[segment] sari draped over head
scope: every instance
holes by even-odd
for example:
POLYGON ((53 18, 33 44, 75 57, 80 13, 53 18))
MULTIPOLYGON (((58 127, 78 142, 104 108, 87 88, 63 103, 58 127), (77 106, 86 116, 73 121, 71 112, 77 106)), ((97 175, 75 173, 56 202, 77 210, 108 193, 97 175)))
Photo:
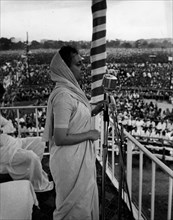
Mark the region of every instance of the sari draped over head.
MULTIPOLYGON (((98 191, 96 179, 96 166, 95 168, 96 153, 95 146, 91 140, 87 140, 77 144, 62 146, 57 146, 54 141, 53 128, 54 130, 54 111, 58 111, 58 107, 56 105, 56 99, 61 98, 64 92, 69 98, 72 109, 72 115, 69 121, 69 133, 73 134, 77 134, 91 130, 91 110, 89 102, 73 74, 63 60, 58 52, 53 58, 50 67, 51 71, 50 75, 52 80, 56 82, 56 85, 49 97, 48 101, 46 121, 45 128, 43 136, 43 140, 49 142, 50 150, 50 170, 55 184, 56 196, 55 202, 56 206, 53 216, 54 220, 99 220, 99 212, 98 191)), ((63 100, 65 104, 67 100, 63 100)))
POLYGON ((50 71, 50 76, 53 81, 56 82, 55 88, 53 90, 49 98, 48 102, 47 111, 46 122, 43 137, 43 141, 50 141, 52 137, 53 131, 53 126, 52 122, 53 122, 52 102, 56 95, 66 92, 73 96, 73 98, 74 98, 83 103, 91 111, 89 102, 87 98, 81 88, 69 67, 66 64, 59 53, 58 51, 54 56, 51 62, 50 67, 51 73, 50 71))

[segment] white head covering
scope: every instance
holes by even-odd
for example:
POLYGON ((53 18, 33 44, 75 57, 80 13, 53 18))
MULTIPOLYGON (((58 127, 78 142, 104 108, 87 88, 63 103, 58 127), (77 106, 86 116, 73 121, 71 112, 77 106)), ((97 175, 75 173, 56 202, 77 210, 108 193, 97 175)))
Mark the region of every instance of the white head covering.
POLYGON ((56 82, 56 85, 54 90, 61 90, 61 91, 65 89, 66 91, 69 90, 74 95, 76 99, 80 101, 84 104, 89 108, 90 108, 90 105, 88 100, 85 95, 85 94, 80 87, 76 79, 71 71, 64 61, 61 57, 58 51, 53 58, 50 65, 50 71, 51 69, 50 75, 52 80, 56 82))
POLYGON ((53 119, 52 106, 52 102, 56 95, 58 95, 65 92, 70 94, 74 98, 81 102, 87 107, 91 110, 89 102, 85 95, 85 94, 80 87, 76 79, 71 71, 59 54, 59 52, 57 52, 53 58, 50 65, 50 71, 51 69, 50 75, 51 79, 56 82, 56 85, 49 97, 47 110, 46 123, 43 138, 44 141, 48 141, 52 138, 53 126, 53 119))

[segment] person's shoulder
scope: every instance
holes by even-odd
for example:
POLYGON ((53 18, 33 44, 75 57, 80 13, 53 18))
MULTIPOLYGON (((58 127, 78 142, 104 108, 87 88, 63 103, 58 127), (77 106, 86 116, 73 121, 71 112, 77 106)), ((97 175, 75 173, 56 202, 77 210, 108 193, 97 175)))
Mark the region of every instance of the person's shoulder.
POLYGON ((56 96, 55 97, 53 103, 56 104, 54 103, 58 104, 57 103, 63 104, 67 103, 65 104, 72 105, 76 105, 77 104, 77 100, 69 93, 65 91, 63 93, 59 94, 56 96))
POLYGON ((63 99, 64 101, 70 99, 72 99, 72 96, 70 95, 71 94, 66 91, 63 92, 55 95, 55 99, 58 100, 59 100, 63 99))
POLYGON ((48 101, 48 103, 52 103, 59 100, 63 99, 69 96, 68 93, 69 92, 63 91, 53 90, 49 96, 48 101))

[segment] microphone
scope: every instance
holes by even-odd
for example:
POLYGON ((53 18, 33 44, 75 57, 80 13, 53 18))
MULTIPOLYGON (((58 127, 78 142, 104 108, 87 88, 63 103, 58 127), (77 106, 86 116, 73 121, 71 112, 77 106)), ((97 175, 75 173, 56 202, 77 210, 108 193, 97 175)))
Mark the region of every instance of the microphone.
MULTIPOLYGON (((114 91, 118 89, 119 88, 118 81, 117 77, 114 76, 110 74, 106 74, 103 76, 102 85, 105 91, 104 98, 104 100, 107 100, 109 104, 110 108, 114 113, 115 111, 116 110, 118 106, 116 105, 114 91)), ((105 121, 107 121, 107 117, 105 117, 105 121)), ((107 114, 109 113, 105 111, 107 114)))
POLYGON ((102 85, 103 86, 105 90, 110 91, 112 91, 116 89, 117 86, 118 88, 118 81, 117 77, 114 76, 109 74, 106 74, 103 76, 102 85))

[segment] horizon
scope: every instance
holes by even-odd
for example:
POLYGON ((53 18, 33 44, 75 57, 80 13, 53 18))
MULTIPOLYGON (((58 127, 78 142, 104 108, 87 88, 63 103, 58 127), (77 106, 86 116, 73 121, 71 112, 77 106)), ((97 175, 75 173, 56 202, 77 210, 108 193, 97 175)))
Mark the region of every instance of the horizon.
MULTIPOLYGON (((114 41, 118 40, 122 42, 134 42, 139 40, 150 41, 159 41, 157 40, 162 41, 167 40, 172 42, 173 44, 173 37, 171 38, 172 37, 167 37, 165 38, 142 38, 135 40, 119 39, 105 39, 108 41, 114 41)), ((47 41, 59 41, 68 42, 72 41, 79 42, 81 41, 86 42, 90 42, 91 40, 66 40, 58 39, 60 40, 46 39, 41 39, 38 41, 34 39, 30 41, 29 38, 29 32, 28 35, 28 43, 31 43, 32 41, 36 41, 40 43, 47 41)), ((22 43, 26 41, 27 37, 27 35, 25 40, 21 40, 20 38, 16 38, 12 37, 6 39, 12 39, 13 44, 14 43, 17 43, 21 41, 22 43)), ((2 37, 0 37, 0 38, 4 38, 2 37)))
MULTIPOLYGON (((24 1, 18 0, 0 0, 1 8, 1 37, 9 38, 13 37, 22 41, 26 41, 26 32, 29 32, 29 40, 31 41, 35 40, 39 42, 44 39, 48 40, 77 41, 91 41, 92 37, 92 23, 91 0, 51 0, 47 1, 41 0, 31 0, 33 1, 25 0, 24 1)), ((113 40, 118 39, 124 41, 134 41, 140 39, 148 39, 173 38, 173 23, 172 19, 173 15, 173 0, 141 0, 137 1, 133 0, 107 0, 106 40, 113 40)))

